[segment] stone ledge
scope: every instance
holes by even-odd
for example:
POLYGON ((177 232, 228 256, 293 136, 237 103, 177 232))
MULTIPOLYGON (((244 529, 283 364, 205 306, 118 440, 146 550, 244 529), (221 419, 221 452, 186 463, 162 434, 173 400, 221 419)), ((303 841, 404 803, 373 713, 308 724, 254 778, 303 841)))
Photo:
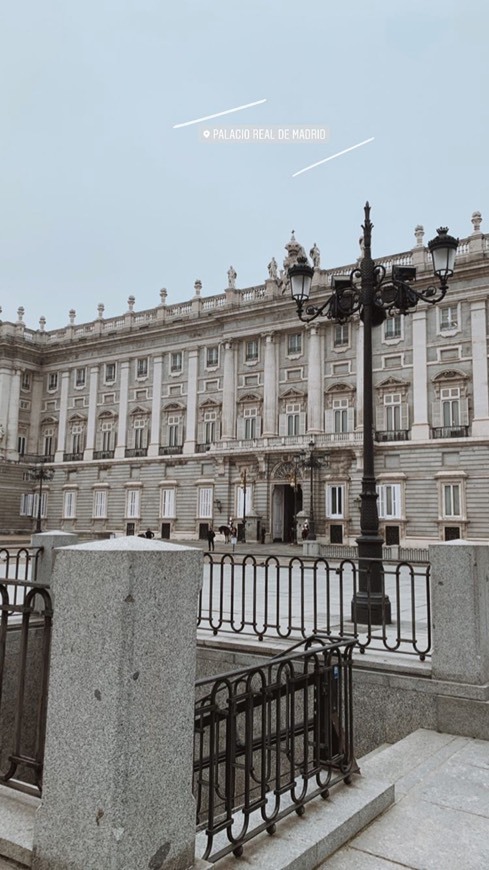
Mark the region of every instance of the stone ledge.
MULTIPOLYGON (((351 786, 334 786, 328 800, 316 799, 307 804, 303 817, 292 814, 278 822, 276 832, 272 837, 264 832, 245 844, 243 855, 239 860, 239 866, 260 870, 266 867, 284 870, 309 870, 327 858, 394 803, 394 786, 378 779, 354 776, 351 786)), ((220 870, 237 870, 237 860, 232 854, 221 859, 217 864, 220 870)))
MULTIPOLYGON (((32 853, 34 830, 34 820, 36 811, 40 803, 39 799, 5 786, 0 786, 0 858, 11 859, 23 867, 30 867, 32 862, 32 853)), ((7 862, 4 866, 10 866, 7 862)))

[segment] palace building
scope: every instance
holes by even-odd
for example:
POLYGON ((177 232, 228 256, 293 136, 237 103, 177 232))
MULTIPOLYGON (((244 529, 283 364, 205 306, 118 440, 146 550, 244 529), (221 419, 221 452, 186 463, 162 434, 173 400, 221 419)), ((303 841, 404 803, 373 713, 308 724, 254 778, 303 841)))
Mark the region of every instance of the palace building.
MULTIPOLYGON (((38 329, 27 328, 22 307, 16 323, 0 322, 0 472, 2 481, 1 530, 32 530, 40 505, 44 528, 79 532, 136 534, 150 527, 158 536, 180 540, 206 536, 207 527, 246 522, 246 540, 290 541, 312 511, 318 540, 328 543, 352 543, 359 532, 359 496, 362 471, 362 365, 363 325, 357 316, 342 326, 321 317, 308 326, 302 324, 282 278, 303 248, 291 236, 282 272, 272 258, 264 284, 240 289, 231 266, 225 291, 206 297, 198 280, 190 301, 171 306, 163 289, 156 307, 138 311, 131 295, 126 313, 107 319, 100 303, 96 320, 78 326, 74 309, 65 328, 49 331, 42 317, 38 329), (38 481, 44 469, 55 469, 51 480, 38 481), (29 469, 37 469, 37 480, 32 480, 29 469)), ((388 543, 418 546, 451 537, 486 541, 489 535, 489 421, 488 354, 489 241, 481 231, 481 213, 473 212, 473 232, 459 242, 455 270, 446 298, 436 306, 420 303, 413 315, 388 317, 373 333, 375 460, 381 529, 388 543)), ((416 227, 414 247, 378 261, 388 269, 394 264, 416 266, 418 286, 432 284, 431 258, 425 246, 423 227, 416 227)), ((355 264, 323 270, 315 245, 312 300, 322 301, 331 291, 331 276, 348 274, 355 264)))

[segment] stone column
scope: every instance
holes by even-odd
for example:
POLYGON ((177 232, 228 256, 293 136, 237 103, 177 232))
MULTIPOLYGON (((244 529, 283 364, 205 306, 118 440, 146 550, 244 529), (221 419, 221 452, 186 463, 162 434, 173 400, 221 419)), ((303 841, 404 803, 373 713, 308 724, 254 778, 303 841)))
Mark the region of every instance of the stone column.
POLYGON ((473 392, 473 417, 471 431, 472 436, 489 437, 489 399, 488 376, 487 343, 486 312, 486 300, 478 300, 471 303, 472 368, 473 392))
POLYGON ((225 341, 223 347, 223 395, 222 418, 222 440, 228 440, 236 438, 236 384, 235 361, 235 351, 231 341, 225 341))
POLYGON ((125 453, 127 430, 128 391, 129 371, 129 361, 125 361, 120 363, 120 396, 118 414, 119 412, 117 439, 114 458, 124 458, 125 453))
POLYGON ((308 420, 307 431, 311 434, 322 433, 324 429, 323 392, 322 385, 323 357, 321 350, 321 336, 317 325, 311 325, 309 332, 308 365, 308 420))
POLYGON ((88 461, 93 459, 93 454, 95 446, 96 428, 97 406, 98 380, 99 365, 91 367, 90 371, 89 394, 89 403, 87 429, 86 444, 84 454, 84 460, 88 461))
POLYGON ((60 401, 60 408, 58 426, 57 448, 55 455, 55 462, 62 462, 65 449, 66 430, 67 422, 68 400, 68 393, 70 373, 69 371, 64 371, 61 376, 60 401))
POLYGON ((21 374, 20 370, 12 370, 10 378, 10 388, 8 400, 8 420, 6 430, 6 459, 18 460, 18 426, 20 402, 20 396, 21 374))
POLYGON ((412 315, 413 351, 413 419, 411 427, 411 440, 425 440, 430 438, 430 430, 428 418, 428 382, 427 353, 426 336, 427 318, 426 309, 415 311, 412 315))
POLYGON ((264 389, 263 412, 263 436, 272 436, 277 435, 278 406, 277 351, 273 333, 267 333, 265 337, 264 370, 264 389))
POLYGON ((196 438, 197 403, 198 356, 199 349, 188 350, 187 401, 186 438, 183 447, 183 453, 187 454, 195 452, 196 438))
POLYGON ((152 405, 150 443, 148 447, 148 456, 158 456, 160 443, 161 411, 162 372, 163 358, 161 354, 153 358, 153 382, 152 405))
POLYGON ((52 648, 42 803, 35 820, 33 870, 143 870, 185 870, 193 865, 195 841, 195 805, 192 793, 196 644, 195 622, 202 576, 202 553, 196 549, 132 537, 65 547, 57 551, 52 586, 56 603, 52 648))
POLYGON ((9 408, 10 387, 11 375, 11 369, 3 365, 0 369, 0 425, 2 426, 3 434, 3 438, 1 439, 0 446, 2 453, 7 449, 7 439, 9 408))
POLYGON ((27 453, 32 454, 39 454, 39 448, 40 424, 42 410, 43 376, 39 373, 33 375, 30 424, 27 446, 27 453))

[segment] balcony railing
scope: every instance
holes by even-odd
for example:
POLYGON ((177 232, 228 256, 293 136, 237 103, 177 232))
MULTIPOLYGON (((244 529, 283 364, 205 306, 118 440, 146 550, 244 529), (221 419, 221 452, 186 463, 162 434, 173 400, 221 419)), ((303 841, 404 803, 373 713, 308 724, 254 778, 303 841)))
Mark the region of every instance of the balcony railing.
POLYGON ((98 451, 94 451, 93 458, 96 459, 110 459, 114 458, 115 452, 114 450, 102 450, 98 451))
POLYGON ((436 427, 432 428, 432 438, 436 439, 447 438, 464 438, 469 436, 469 426, 452 426, 450 427, 436 427))
POLYGON ((215 447, 215 445, 209 442, 204 442, 206 443, 197 443, 195 448, 195 452, 198 453, 202 453, 210 451, 212 447, 215 447))
POLYGON ((63 461, 82 461, 84 456, 83 452, 77 452, 75 453, 64 453, 63 456, 63 461))
POLYGON ((161 456, 182 454, 183 450, 183 445, 168 445, 164 446, 159 446, 159 455, 161 456))
POLYGON ((302 816, 306 803, 319 796, 326 798, 331 787, 341 782, 350 783, 353 774, 358 772, 353 745, 352 654, 355 642, 314 636, 296 644, 285 653, 268 660, 265 664, 199 680, 196 684, 194 771, 194 792, 197 808, 197 854, 214 863, 227 854, 241 855, 246 842, 265 830, 272 835, 278 822, 293 812, 302 816))
POLYGON ((148 447, 143 447, 139 448, 125 448, 125 457, 129 458, 134 457, 143 457, 147 456, 148 451, 148 447))
POLYGON ((375 434, 375 440, 378 442, 405 441, 409 439, 409 430, 385 430, 383 431, 377 431, 375 434))

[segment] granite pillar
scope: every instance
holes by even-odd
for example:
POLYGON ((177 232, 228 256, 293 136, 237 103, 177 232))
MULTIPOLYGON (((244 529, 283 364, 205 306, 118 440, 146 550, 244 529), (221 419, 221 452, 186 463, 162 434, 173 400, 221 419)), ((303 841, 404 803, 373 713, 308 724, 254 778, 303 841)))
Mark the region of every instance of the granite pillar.
POLYGON ((142 870, 183 870, 194 864, 195 808, 192 793, 194 692, 196 648, 195 620, 202 575, 202 551, 131 536, 64 548, 57 552, 52 585, 56 603, 52 649, 43 796, 35 827, 33 870, 142 870))

